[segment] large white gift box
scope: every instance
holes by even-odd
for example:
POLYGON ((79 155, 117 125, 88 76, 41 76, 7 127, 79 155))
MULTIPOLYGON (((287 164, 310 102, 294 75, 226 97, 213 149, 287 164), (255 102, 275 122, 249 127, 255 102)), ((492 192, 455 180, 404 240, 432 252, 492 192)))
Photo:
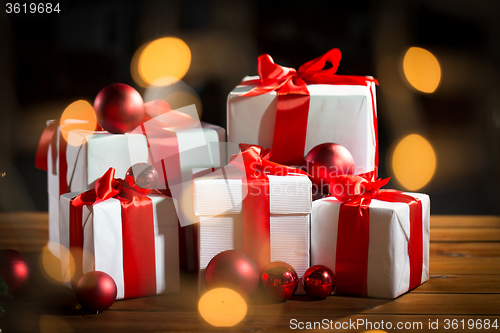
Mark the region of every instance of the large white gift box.
MULTIPOLYGON (((198 229, 198 244, 200 281, 203 285, 203 273, 211 259, 217 254, 223 251, 232 249, 243 251, 244 236, 243 227, 243 200, 245 196, 243 184, 245 174, 230 165, 206 175, 195 177, 193 181, 193 188, 195 213, 199 222, 198 229)), ((269 175, 270 225, 270 257, 267 262, 284 261, 293 266, 300 277, 310 266, 309 249, 309 225, 311 209, 311 182, 307 176, 299 175, 275 176, 269 175)))
MULTIPOLYGON (((377 166, 376 156, 377 152, 377 123, 375 82, 367 80, 366 85, 315 84, 306 85, 310 95, 310 101, 307 122, 307 130, 304 150, 302 156, 306 155, 311 149, 320 144, 330 142, 342 145, 349 150, 353 157, 356 170, 355 175, 374 171, 377 166)), ((228 142, 256 144, 273 150, 273 142, 277 109, 277 92, 273 91, 260 95, 248 97, 240 96, 256 86, 248 85, 238 85, 229 94, 227 102, 227 122, 228 142)), ((259 76, 244 77, 243 81, 254 80, 259 76)), ((286 130, 294 132, 297 128, 290 128, 286 130)))
MULTIPOLYGON (((355 273, 354 269, 360 268, 366 276, 360 275, 362 283, 354 282, 346 289, 345 285, 337 285, 336 293, 381 298, 395 298, 429 279, 429 246, 430 200, 428 195, 417 193, 402 193, 420 202, 422 215, 420 221, 410 221, 410 208, 408 203, 402 202, 391 202, 373 199, 369 205, 369 225, 367 233, 368 244, 363 244, 363 235, 351 235, 354 241, 349 244, 354 252, 361 247, 367 246, 367 264, 363 267, 358 267, 360 262, 351 262, 349 274, 355 273), (417 253, 418 260, 413 265, 409 245, 412 240, 412 227, 416 228, 413 237, 417 240, 421 237, 418 247, 423 253, 417 253), (416 274, 416 282, 414 286, 410 286, 411 273, 416 274), (416 268, 413 273, 410 267, 416 268)), ((339 268, 337 264, 339 260, 339 238, 347 236, 339 231, 339 224, 353 224, 353 220, 339 220, 342 202, 338 201, 335 197, 328 197, 314 201, 311 217, 311 265, 325 265, 334 271, 339 279, 339 268)))
POLYGON ((140 252, 140 247, 151 246, 154 251, 154 267, 149 267, 156 273, 154 279, 156 284, 145 288, 155 291, 147 294, 127 293, 127 290, 137 288, 141 289, 145 286, 134 286, 126 285, 127 276, 123 267, 128 264, 124 260, 124 233, 122 223, 122 213, 120 201, 114 197, 93 205, 87 205, 82 208, 83 247, 80 251, 72 249, 72 253, 81 254, 81 261, 70 254, 70 208, 71 200, 77 196, 80 192, 62 194, 60 198, 61 234, 60 244, 61 264, 64 284, 71 288, 71 265, 82 264, 77 270, 84 274, 91 271, 101 271, 110 275, 114 280, 117 286, 117 299, 141 297, 154 294, 178 292, 180 288, 178 228, 177 216, 172 198, 161 195, 148 195, 152 202, 154 230, 154 244, 143 244, 138 239, 134 251, 140 252))

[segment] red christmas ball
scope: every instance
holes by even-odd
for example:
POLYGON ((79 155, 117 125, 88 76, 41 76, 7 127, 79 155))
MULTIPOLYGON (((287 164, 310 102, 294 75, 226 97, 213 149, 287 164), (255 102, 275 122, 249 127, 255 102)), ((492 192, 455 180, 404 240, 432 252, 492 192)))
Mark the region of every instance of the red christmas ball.
POLYGON ((213 257, 206 268, 204 278, 207 289, 211 289, 221 287, 233 289, 245 297, 251 296, 257 290, 259 279, 259 272, 257 266, 251 257, 242 252, 234 250, 227 250, 220 253, 213 257))
POLYGON ((335 287, 335 276, 332 270, 325 266, 321 265, 315 265, 306 270, 302 279, 305 291, 308 295, 320 298, 325 298, 330 295, 333 291, 335 287))
POLYGON ((117 287, 115 282, 111 276, 106 273, 99 271, 91 271, 81 277, 78 282, 75 289, 77 298, 83 307, 91 311, 103 311, 109 308, 115 301, 117 293, 117 287))
POLYGON ((260 283, 266 293, 281 301, 289 299, 297 289, 299 281, 298 275, 293 267, 289 264, 285 262, 276 261, 268 264, 260 271, 260 283))
POLYGON ((144 111, 143 99, 137 90, 128 85, 119 83, 115 83, 108 86, 101 90, 96 97, 94 103, 94 108, 99 125, 105 130, 111 133, 120 134, 131 131, 139 125, 143 119, 144 111))
POLYGON ((332 143, 323 143, 312 148, 305 157, 305 166, 306 170, 311 176, 311 180, 317 191, 312 191, 322 194, 328 194, 329 184, 332 178, 338 175, 350 174, 354 174, 355 169, 353 157, 349 151, 344 147, 338 144, 332 143))
POLYGON ((27 285, 31 278, 33 269, 31 264, 25 255, 15 250, 9 249, 0 250, 0 275, 8 286, 8 290, 11 295, 15 295, 21 293, 27 285))
POLYGON ((153 189, 157 189, 159 181, 159 177, 157 172, 154 167, 146 163, 136 163, 129 168, 126 173, 125 178, 125 182, 126 186, 142 194, 146 195, 151 193, 153 189))

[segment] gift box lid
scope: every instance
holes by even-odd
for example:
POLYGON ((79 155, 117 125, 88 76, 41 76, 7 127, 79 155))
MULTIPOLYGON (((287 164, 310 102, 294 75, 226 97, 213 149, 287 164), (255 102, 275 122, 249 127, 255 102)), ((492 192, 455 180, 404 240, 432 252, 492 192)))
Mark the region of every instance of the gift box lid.
MULTIPOLYGON (((201 175, 194 175, 193 183, 194 203, 195 214, 198 216, 214 216, 228 214, 239 214, 242 210, 242 203, 245 193, 243 193, 243 180, 246 176, 245 173, 232 166, 227 166, 217 169, 212 173, 201 175)), ((275 176, 269 175, 270 201, 270 214, 310 214, 312 206, 312 186, 311 182, 307 176, 295 174, 291 174, 286 176, 275 176)))
MULTIPOLYGON (((370 92, 366 85, 351 85, 334 84, 336 85, 328 84, 308 84, 307 87, 310 95, 315 96, 364 96, 369 97, 370 92)), ((243 94, 247 92, 251 89, 255 87, 255 85, 249 85, 237 85, 229 94, 229 98, 235 97, 243 94)), ((251 80, 259 79, 259 76, 245 76, 242 81, 243 82, 251 80)), ((273 99, 277 95, 276 91, 272 91, 265 95, 273 96, 273 99)), ((372 79, 372 76, 367 76, 366 79, 372 79)))

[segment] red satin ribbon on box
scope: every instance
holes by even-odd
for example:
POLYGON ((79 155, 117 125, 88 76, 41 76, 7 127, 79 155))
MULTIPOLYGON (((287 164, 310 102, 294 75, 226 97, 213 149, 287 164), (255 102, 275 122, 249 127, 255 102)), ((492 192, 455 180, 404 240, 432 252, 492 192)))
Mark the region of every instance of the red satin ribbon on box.
MULTIPOLYGON (((184 113, 176 111, 168 110, 168 115, 164 115, 165 124, 156 121, 142 123, 138 129, 132 132, 143 134, 146 138, 149 150, 148 159, 148 163, 154 167, 163 178, 166 189, 159 190, 166 196, 172 196, 170 186, 180 183, 182 180, 180 156, 179 155, 179 144, 175 128, 195 128, 199 123, 197 120, 184 113)), ((196 234, 192 225, 188 225, 183 227, 178 228, 179 238, 179 253, 180 269, 186 271, 190 270, 190 256, 188 249, 188 242, 187 237, 192 237, 191 243, 196 244, 196 234)), ((193 250, 193 267, 198 262, 197 251, 193 250)), ((183 210, 182 214, 189 214, 183 210)))
POLYGON ((231 157, 230 164, 247 174, 243 181, 243 193, 247 193, 242 202, 244 245, 244 252, 254 259, 259 270, 269 263, 271 257, 270 242, 270 199, 269 180, 268 175, 285 176, 291 173, 295 173, 305 175, 309 175, 302 170, 278 164, 269 160, 271 155, 270 150, 254 145, 240 144, 241 153, 231 157), (240 156, 243 158, 236 158, 240 156))
POLYGON ((35 166, 41 170, 48 171, 48 153, 49 145, 51 148, 51 156, 53 168, 52 173, 56 174, 58 169, 59 181, 59 196, 68 192, 67 175, 67 167, 66 152, 67 142, 62 135, 60 131, 57 131, 58 127, 61 124, 59 118, 58 120, 51 122, 44 130, 40 139, 35 158, 35 166), (59 150, 57 147, 57 141, 59 138, 59 150), (56 160, 59 166, 57 169, 56 165, 56 160))
POLYGON ((123 180, 114 178, 115 168, 110 168, 101 178, 96 181, 94 189, 82 193, 71 200, 70 209, 70 249, 75 262, 75 270, 72 281, 73 289, 78 280, 82 275, 83 227, 82 222, 83 205, 94 205, 111 198, 117 198, 120 202, 121 208, 123 251, 124 298, 133 298, 156 294, 155 240, 154 235, 154 223, 153 208, 151 199, 128 188, 123 187, 123 180))
MULTIPOLYGON (((241 85, 258 85, 240 96, 255 96, 275 91, 277 92, 277 109, 272 149, 273 153, 273 160, 280 164, 293 165, 302 165, 305 148, 310 95, 306 85, 311 84, 356 85, 368 85, 373 82, 379 84, 374 78, 361 76, 345 75, 339 75, 335 74, 338 68, 341 57, 340 49, 332 49, 323 55, 303 64, 297 71, 292 68, 285 67, 275 64, 272 58, 267 54, 261 55, 258 59, 258 69, 259 79, 240 82, 241 85), (331 64, 331 68, 324 68, 327 62, 331 64)), ((376 145, 375 169, 378 165, 378 135, 376 114, 373 106, 373 117, 374 121, 376 145)), ((371 92, 372 104, 374 106, 374 96, 371 92)))
POLYGON ((364 189, 363 193, 355 194, 348 200, 343 202, 340 207, 338 225, 336 259, 336 287, 338 293, 363 296, 367 296, 367 280, 368 258, 370 214, 369 206, 372 199, 390 202, 401 202, 409 204, 410 214, 410 235, 408 243, 408 251, 410 263, 410 275, 409 290, 421 285, 423 257, 422 204, 420 200, 395 190, 380 190, 382 186, 386 185, 390 178, 370 182, 358 176, 338 176, 333 178, 333 182, 337 185, 344 186, 344 190, 348 191, 360 183, 364 189), (345 181, 335 182, 340 179, 345 181))

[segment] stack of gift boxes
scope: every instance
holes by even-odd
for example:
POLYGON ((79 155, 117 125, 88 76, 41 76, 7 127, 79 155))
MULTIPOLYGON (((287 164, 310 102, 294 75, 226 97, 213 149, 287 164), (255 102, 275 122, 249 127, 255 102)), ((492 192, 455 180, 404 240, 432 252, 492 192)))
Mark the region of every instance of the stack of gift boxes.
POLYGON ((341 53, 335 49, 295 70, 277 65, 266 55, 259 57, 258 77, 247 77, 229 94, 227 104, 227 145, 240 146, 241 152, 229 158, 220 144, 226 142, 224 129, 213 125, 182 119, 182 112, 168 111, 160 126, 147 122, 128 133, 114 134, 104 131, 74 131, 70 133, 79 144, 66 144, 57 122, 50 122, 42 138, 38 154, 40 165, 48 170, 49 214, 49 249, 62 262, 62 272, 73 276, 73 280, 90 271, 99 270, 112 276, 118 287, 118 298, 131 298, 179 291, 179 267, 198 271, 202 282, 204 270, 215 255, 229 249, 244 251, 254 259, 259 269, 270 262, 283 261, 291 265, 300 277, 311 265, 325 265, 335 273, 337 281, 336 293, 369 297, 394 298, 428 280, 430 203, 428 195, 380 189, 377 185, 378 144, 375 78, 335 75, 341 53), (328 195, 313 201, 317 194, 309 177, 300 172, 281 172, 280 164, 304 169, 304 158, 311 149, 323 143, 336 143, 348 149, 355 163, 353 186, 362 183, 366 191, 347 198, 328 195), (134 211, 125 209, 127 198, 116 185, 136 163, 147 163, 154 166, 165 191, 145 195, 148 207, 134 211), (108 195, 110 189, 119 194, 108 195), (148 130, 148 126, 155 126, 156 130, 148 130))

